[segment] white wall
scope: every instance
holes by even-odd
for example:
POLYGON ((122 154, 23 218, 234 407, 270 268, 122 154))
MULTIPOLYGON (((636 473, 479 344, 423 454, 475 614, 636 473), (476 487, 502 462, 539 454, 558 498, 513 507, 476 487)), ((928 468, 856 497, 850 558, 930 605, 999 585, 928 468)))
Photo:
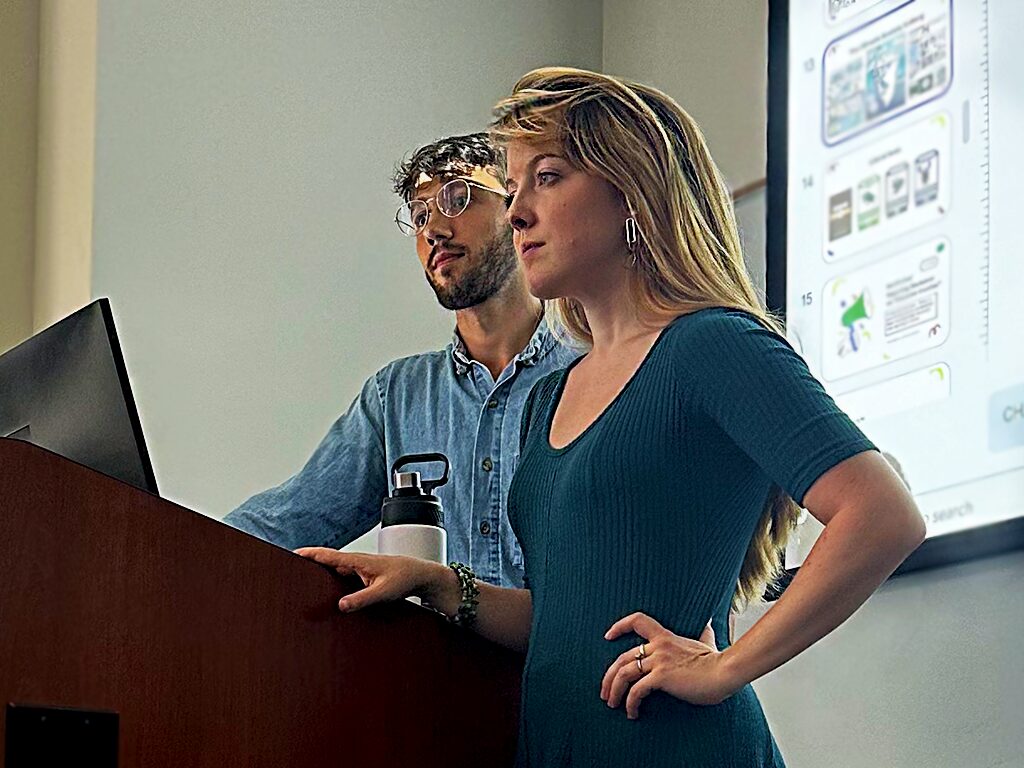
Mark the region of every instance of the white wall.
POLYGON ((93 294, 111 297, 159 484, 164 495, 212 515, 222 516, 251 493, 281 481, 298 468, 368 375, 391 358, 447 344, 453 323, 426 285, 411 242, 400 235, 391 220, 398 203, 388 184, 393 165, 414 149, 441 136, 484 128, 494 103, 509 91, 519 75, 538 65, 564 63, 592 68, 600 67, 601 7, 597 0, 435 1, 187 2, 100 2, 98 42, 93 294))
MULTIPOLYGON (((905 768, 1018 768, 1024 764, 1024 665, 1018 644, 1024 630, 1024 552, 1016 553, 898 577, 886 583, 846 624, 794 660, 759 681, 755 687, 789 768, 905 768)), ((738 621, 738 631, 744 631, 761 613, 754 609, 738 621)))

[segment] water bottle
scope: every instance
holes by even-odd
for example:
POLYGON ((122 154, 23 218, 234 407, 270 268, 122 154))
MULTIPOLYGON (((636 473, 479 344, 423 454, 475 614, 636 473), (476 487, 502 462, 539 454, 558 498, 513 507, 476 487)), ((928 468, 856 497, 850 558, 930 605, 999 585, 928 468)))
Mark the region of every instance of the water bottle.
POLYGON ((381 516, 381 529, 378 540, 378 550, 380 554, 405 555, 447 564, 447 541, 443 521, 443 510, 439 498, 432 494, 434 490, 448 482, 450 467, 448 457, 439 453, 404 455, 393 464, 391 472, 394 488, 392 494, 383 500, 381 516), (431 480, 421 480, 420 472, 399 472, 406 465, 427 462, 441 462, 445 466, 441 478, 431 480))

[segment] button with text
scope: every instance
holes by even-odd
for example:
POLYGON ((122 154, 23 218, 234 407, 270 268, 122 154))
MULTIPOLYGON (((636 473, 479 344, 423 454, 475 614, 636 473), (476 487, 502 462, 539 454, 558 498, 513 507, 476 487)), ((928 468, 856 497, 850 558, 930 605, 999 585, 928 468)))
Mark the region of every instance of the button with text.
POLYGON ((1024 445, 1024 383, 996 392, 989 399, 989 448, 993 451, 1000 451, 1024 445))

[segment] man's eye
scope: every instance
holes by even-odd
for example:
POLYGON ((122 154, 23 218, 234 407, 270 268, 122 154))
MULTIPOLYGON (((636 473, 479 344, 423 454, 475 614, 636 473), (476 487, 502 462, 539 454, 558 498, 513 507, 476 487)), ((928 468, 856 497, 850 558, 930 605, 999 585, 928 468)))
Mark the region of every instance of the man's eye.
POLYGON ((509 193, 504 196, 504 204, 507 210, 509 209, 513 203, 514 195, 513 193, 509 193))

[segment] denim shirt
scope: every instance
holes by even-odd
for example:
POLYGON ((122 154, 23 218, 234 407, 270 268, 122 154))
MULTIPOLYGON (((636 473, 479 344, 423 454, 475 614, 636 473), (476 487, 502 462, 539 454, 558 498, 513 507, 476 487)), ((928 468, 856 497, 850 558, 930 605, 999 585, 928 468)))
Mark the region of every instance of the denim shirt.
MULTIPOLYGON (((523 587, 522 552, 507 520, 507 495, 518 456, 521 416, 525 400, 535 382, 550 372, 565 367, 581 353, 559 343, 543 319, 527 345, 494 380, 486 366, 470 358, 458 333, 444 350, 405 357, 387 365, 366 381, 358 397, 330 429, 305 466, 285 483, 254 496, 224 518, 228 524, 283 547, 322 546, 340 548, 373 528, 380 521, 381 503, 390 490, 389 470, 397 458, 412 453, 442 452, 451 462, 450 482, 435 491, 443 506, 449 559, 467 563, 482 581, 505 586, 523 587)), ((437 464, 417 468, 426 473, 440 472, 437 464)))

